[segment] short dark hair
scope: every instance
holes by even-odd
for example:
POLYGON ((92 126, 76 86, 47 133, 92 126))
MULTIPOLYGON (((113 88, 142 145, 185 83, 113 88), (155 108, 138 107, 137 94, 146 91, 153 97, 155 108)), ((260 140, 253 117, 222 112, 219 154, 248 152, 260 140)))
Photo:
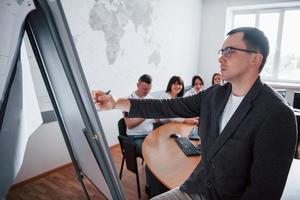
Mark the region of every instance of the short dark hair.
POLYGON ((214 73, 212 77, 212 85, 214 85, 214 77, 218 75, 218 76, 222 76, 221 75, 220 73, 214 73))
POLYGON ((151 76, 147 74, 143 74, 138 80, 140 82, 144 82, 148 84, 151 84, 152 82, 152 77, 151 76))
POLYGON ((184 93, 184 82, 181 77, 177 76, 172 76, 168 83, 167 88, 165 92, 171 92, 171 88, 172 84, 177 83, 181 85, 182 85, 182 89, 177 95, 177 97, 182 97, 184 93))
POLYGON ((262 54, 263 58, 262 62, 259 69, 259 72, 261 72, 263 68, 269 53, 269 43, 267 38, 264 33, 260 30, 256 28, 252 27, 240 27, 232 30, 227 33, 227 36, 240 32, 244 33, 243 39, 246 43, 247 47, 249 50, 258 51, 262 54))
POLYGON ((196 80, 200 80, 202 85, 204 85, 204 83, 203 78, 199 75, 195 75, 194 77, 193 75, 192 82, 192 88, 195 84, 196 80))

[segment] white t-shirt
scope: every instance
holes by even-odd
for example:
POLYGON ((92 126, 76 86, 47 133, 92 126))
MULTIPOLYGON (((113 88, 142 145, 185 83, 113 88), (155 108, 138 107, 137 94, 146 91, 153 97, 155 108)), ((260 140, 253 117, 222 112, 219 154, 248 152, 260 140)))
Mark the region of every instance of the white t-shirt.
MULTIPOLYGON (((127 135, 146 135, 153 131, 153 126, 154 120, 152 119, 147 119, 142 122, 142 123, 135 127, 131 128, 132 129, 127 128, 127 135)), ((149 95, 148 95, 143 98, 138 97, 134 91, 128 98, 135 99, 152 99, 153 97, 149 95)))
POLYGON ((187 91, 184 95, 184 97, 191 96, 197 94, 197 93, 194 88, 191 88, 191 89, 187 91))
MULTIPOLYGON (((169 122, 172 121, 179 122, 183 122, 184 120, 184 118, 168 118, 164 119, 159 119, 160 122, 164 124, 169 122)), ((160 99, 170 99, 174 98, 169 94, 171 93, 166 92, 164 93, 160 96, 160 99)))
POLYGON ((245 96, 235 96, 232 94, 231 94, 227 102, 221 117, 220 128, 220 132, 218 133, 221 133, 224 128, 236 110, 242 101, 244 97, 245 96))

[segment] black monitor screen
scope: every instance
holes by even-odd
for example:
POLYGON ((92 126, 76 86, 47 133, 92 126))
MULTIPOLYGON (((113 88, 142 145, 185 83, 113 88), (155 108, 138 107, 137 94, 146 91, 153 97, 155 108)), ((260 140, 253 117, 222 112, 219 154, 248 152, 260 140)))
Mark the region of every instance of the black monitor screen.
POLYGON ((299 109, 300 109, 300 92, 295 92, 294 94, 294 98, 293 107, 299 109))

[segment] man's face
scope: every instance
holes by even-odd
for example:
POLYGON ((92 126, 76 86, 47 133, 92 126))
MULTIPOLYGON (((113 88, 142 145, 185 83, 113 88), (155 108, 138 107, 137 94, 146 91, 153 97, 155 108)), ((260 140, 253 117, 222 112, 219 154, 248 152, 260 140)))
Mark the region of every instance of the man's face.
MULTIPOLYGON (((255 53, 251 53, 243 51, 237 50, 232 49, 229 54, 223 53, 223 55, 219 58, 220 68, 223 79, 227 81, 232 82, 236 80, 243 80, 244 77, 247 77, 247 74, 251 68, 252 64, 253 64, 252 61, 255 55, 255 53)), ((247 47, 245 41, 243 41, 243 33, 239 32, 231 35, 224 41, 222 48, 223 49, 230 47, 235 48, 246 50, 247 50, 247 47)))
POLYGON ((150 84, 148 84, 144 82, 138 82, 137 85, 137 90, 138 94, 142 97, 145 97, 151 90, 152 85, 150 84))

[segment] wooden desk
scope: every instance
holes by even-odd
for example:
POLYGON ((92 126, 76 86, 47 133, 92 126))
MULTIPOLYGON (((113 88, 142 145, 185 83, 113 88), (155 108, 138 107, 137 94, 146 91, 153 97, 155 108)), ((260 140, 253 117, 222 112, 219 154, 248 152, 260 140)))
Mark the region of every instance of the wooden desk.
MULTIPOLYGON (((170 189, 177 187, 183 183, 187 179, 198 164, 201 160, 201 156, 197 156, 187 157, 185 155, 176 143, 174 139, 168 136, 173 133, 178 133, 182 136, 188 136, 191 130, 195 126, 182 123, 175 122, 171 122, 156 129, 150 134, 146 137, 143 143, 142 150, 143 155, 145 163, 156 178, 165 186, 170 189)), ((198 141, 193 141, 194 144, 198 144, 198 141)))

